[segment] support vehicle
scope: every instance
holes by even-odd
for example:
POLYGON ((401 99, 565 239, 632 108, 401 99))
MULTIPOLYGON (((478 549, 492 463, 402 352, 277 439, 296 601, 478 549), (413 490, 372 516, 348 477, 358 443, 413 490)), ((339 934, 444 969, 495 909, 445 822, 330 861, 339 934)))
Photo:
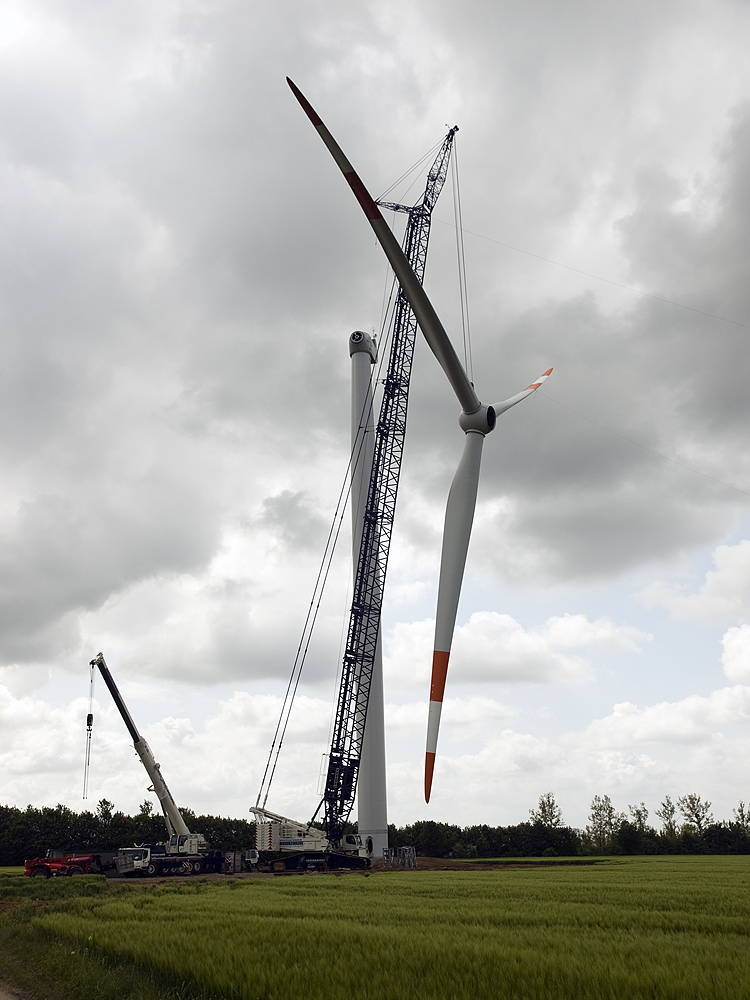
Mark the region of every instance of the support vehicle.
POLYGON ((89 854, 85 853, 73 854, 50 849, 44 858, 27 859, 24 863, 24 876, 46 878, 64 876, 72 876, 94 874, 103 874, 113 864, 104 860, 101 854, 89 854))

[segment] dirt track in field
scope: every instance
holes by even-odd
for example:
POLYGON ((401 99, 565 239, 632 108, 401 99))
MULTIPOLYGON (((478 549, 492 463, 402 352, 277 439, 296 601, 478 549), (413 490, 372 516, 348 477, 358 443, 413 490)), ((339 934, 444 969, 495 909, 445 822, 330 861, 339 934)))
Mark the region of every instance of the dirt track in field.
POLYGON ((30 995, 16 990, 0 980, 0 1000, 30 1000, 30 995))
MULTIPOLYGON (((561 865, 565 865, 566 861, 522 861, 486 863, 454 859, 423 857, 417 857, 417 868, 404 868, 397 864, 385 873, 389 875, 403 872, 450 871, 459 872, 498 871, 512 869, 534 869, 561 865)), ((151 884, 169 882, 177 879, 192 878, 211 881, 242 880, 298 876, 303 875, 321 877, 326 875, 338 877, 349 874, 367 876, 371 874, 384 872, 382 860, 376 860, 369 869, 359 870, 342 869, 337 871, 323 872, 266 872, 258 871, 233 874, 204 873, 194 876, 160 876, 152 878, 137 876, 137 883, 142 884, 151 884)), ((596 863, 588 860, 582 861, 576 860, 567 863, 574 865, 596 863)))
MULTIPOLYGON (((480 870, 484 871, 513 868, 530 868, 541 867, 537 864, 520 862, 496 864, 460 860, 424 857, 417 857, 417 871, 463 871, 467 872, 480 870)), ((383 861, 377 861, 370 870, 374 871, 383 870, 383 861)), ((393 871, 413 871, 413 869, 394 867, 393 871)))

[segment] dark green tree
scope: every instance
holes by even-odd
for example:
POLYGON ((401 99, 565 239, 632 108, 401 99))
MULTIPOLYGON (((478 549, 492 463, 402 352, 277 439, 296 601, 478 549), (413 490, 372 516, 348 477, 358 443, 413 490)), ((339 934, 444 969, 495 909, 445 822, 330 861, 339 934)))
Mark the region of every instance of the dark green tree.
POLYGON ((655 810, 656 816, 660 818, 662 822, 662 832, 664 837, 668 840, 673 840, 677 835, 676 806, 672 801, 670 796, 666 795, 659 808, 655 810))
POLYGON ((538 824, 550 828, 555 828, 563 826, 563 820, 561 811, 555 800, 554 792, 548 792, 540 795, 537 810, 530 810, 531 823, 538 824))
POLYGON ((703 801, 700 795, 692 792, 677 799, 677 804, 688 826, 695 830, 700 837, 706 828, 713 820, 710 810, 711 802, 703 801))
POLYGON ((601 796, 595 795, 591 804, 591 811, 586 831, 593 853, 601 854, 610 852, 616 848, 616 835, 621 825, 625 820, 625 814, 616 811, 608 795, 601 796))

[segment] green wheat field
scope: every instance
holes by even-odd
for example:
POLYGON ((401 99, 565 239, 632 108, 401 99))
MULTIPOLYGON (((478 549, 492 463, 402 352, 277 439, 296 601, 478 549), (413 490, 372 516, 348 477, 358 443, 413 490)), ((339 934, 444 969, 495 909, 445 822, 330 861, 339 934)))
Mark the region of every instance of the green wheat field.
POLYGON ((590 866, 458 872, 386 872, 370 874, 297 876, 224 881, 168 880, 160 884, 113 883, 91 877, 18 887, 19 879, 5 876, 0 883, 59 897, 50 905, 27 899, 28 931, 42 941, 63 943, 73 962, 111 969, 119 963, 157 975, 160 983, 191 990, 189 996, 275 1000, 399 1000, 503 998, 675 998, 750 998, 750 858, 733 856, 604 859, 590 866))

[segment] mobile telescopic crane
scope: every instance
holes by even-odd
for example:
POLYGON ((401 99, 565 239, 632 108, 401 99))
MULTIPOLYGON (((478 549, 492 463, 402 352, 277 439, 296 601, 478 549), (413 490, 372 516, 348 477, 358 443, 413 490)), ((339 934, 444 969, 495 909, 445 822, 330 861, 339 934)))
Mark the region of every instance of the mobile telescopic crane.
POLYGON ((98 668, 105 683, 133 741, 134 748, 152 782, 150 789, 155 792, 160 802, 170 840, 174 836, 192 836, 161 773, 160 766, 157 762, 147 742, 141 736, 127 708, 101 652, 90 663, 91 669, 98 668))
MULTIPOLYGON (((94 670, 98 669, 105 683, 133 741, 134 748, 152 782, 148 790, 155 792, 160 802, 168 834, 168 843, 120 849, 115 860, 118 874, 125 874, 137 872, 150 875, 167 874, 190 874, 205 871, 219 871, 224 861, 224 852, 208 849, 203 835, 190 832, 161 773, 160 768, 147 742, 140 734, 109 670, 101 652, 90 663, 93 678, 94 670)), ((90 711, 87 721, 87 727, 90 734, 94 717, 90 711)))
MULTIPOLYGON (((256 806, 253 810, 258 825, 257 848, 300 852, 288 866, 352 864, 353 860, 336 861, 342 852, 357 850, 358 838, 344 832, 354 804, 362 758, 371 688, 382 683, 382 665, 379 640, 382 604, 405 437, 409 389, 417 322, 403 289, 399 286, 392 322, 390 354, 378 421, 375 427, 373 453, 363 519, 346 643, 323 798, 307 828, 256 806), (322 806, 324 810, 324 831, 311 826, 322 806)), ((458 126, 449 130, 431 167, 422 199, 412 206, 379 201, 382 208, 408 215, 402 250, 421 284, 424 276, 432 212, 446 180, 453 143, 458 126)), ((376 738, 367 740, 371 772, 384 774, 384 739, 381 719, 376 738)), ((375 807, 374 825, 383 828, 384 846, 388 846, 384 778, 381 796, 375 807)), ((366 334, 356 333, 351 336, 350 352, 367 349, 374 364, 375 348, 366 334)))

